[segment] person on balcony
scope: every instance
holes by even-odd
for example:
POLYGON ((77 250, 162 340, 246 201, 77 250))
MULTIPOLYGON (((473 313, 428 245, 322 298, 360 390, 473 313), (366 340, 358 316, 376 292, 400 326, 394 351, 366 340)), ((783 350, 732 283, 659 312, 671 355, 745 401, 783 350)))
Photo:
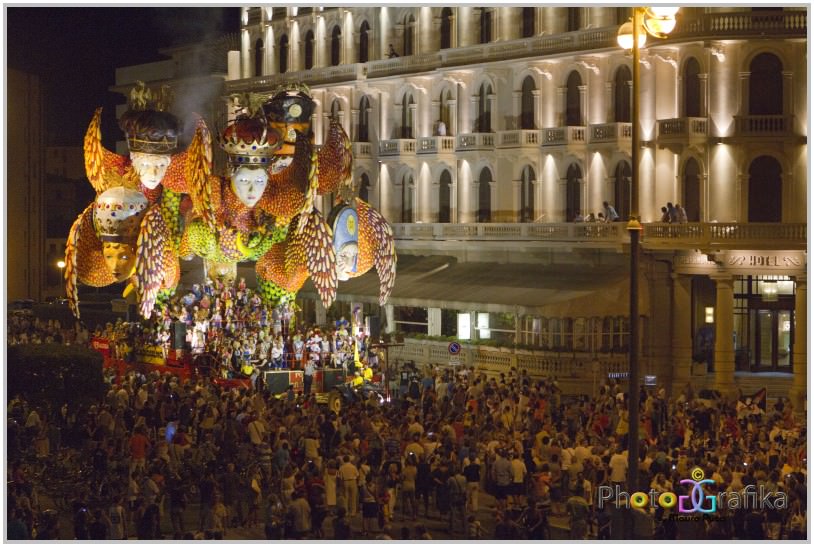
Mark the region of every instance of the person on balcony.
POLYGON ((604 201, 603 206, 605 222, 616 222, 621 220, 615 208, 606 201, 604 201))

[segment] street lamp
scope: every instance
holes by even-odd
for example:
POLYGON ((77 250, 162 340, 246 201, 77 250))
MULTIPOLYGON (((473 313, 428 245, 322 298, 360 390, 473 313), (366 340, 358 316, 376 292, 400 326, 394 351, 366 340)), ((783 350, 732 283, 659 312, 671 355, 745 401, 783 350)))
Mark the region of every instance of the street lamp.
POLYGON ((638 492, 639 429, 639 350, 638 293, 639 241, 642 228, 638 211, 639 158, 640 138, 639 116, 640 48, 645 46, 648 34, 656 38, 665 38, 675 27, 675 16, 679 8, 675 7, 658 6, 654 7, 634 7, 632 20, 620 25, 616 40, 621 48, 632 50, 632 75, 631 158, 632 163, 630 216, 627 226, 630 237, 630 304, 629 370, 628 403, 629 408, 628 425, 628 492, 638 492))

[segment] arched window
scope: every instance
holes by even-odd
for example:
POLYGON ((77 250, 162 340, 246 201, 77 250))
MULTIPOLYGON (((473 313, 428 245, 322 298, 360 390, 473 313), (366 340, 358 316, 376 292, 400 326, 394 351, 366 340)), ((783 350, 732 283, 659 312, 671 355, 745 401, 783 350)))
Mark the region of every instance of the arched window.
POLYGON ((364 63, 368 62, 369 58, 369 35, 370 27, 367 21, 363 21, 360 27, 360 32, 359 47, 358 60, 360 63, 364 63))
POLYGON ((571 221, 581 209, 581 187, 582 175, 580 167, 575 164, 571 164, 567 170, 566 183, 566 221, 571 221))
POLYGON ((684 167, 683 186, 683 201, 681 202, 686 212, 688 222, 699 222, 701 217, 700 213, 701 207, 701 174, 699 166, 697 162, 694 158, 690 158, 686 163, 684 167))
POLYGON ((407 174, 402 178, 401 199, 401 223, 408 223, 413 222, 413 179, 412 174, 407 174))
POLYGON ((577 71, 572 71, 567 80, 565 123, 566 126, 582 126, 581 100, 579 87, 582 85, 581 76, 577 71))
POLYGON ((255 76, 263 76, 264 45, 263 39, 258 39, 255 43, 254 54, 254 68, 255 76))
POLYGON ((369 178, 367 174, 362 174, 360 182, 359 191, 359 198, 365 202, 369 202, 369 198, 370 184, 369 178))
POLYGON ((535 218, 534 203, 534 187, 533 183, 535 179, 535 171, 530 165, 526 165, 521 172, 520 218, 520 222, 533 222, 535 218))
POLYGON ((444 170, 441 174, 439 184, 439 202, 438 223, 447 223, 451 222, 451 205, 452 191, 451 193, 452 181, 451 175, 448 170, 444 170))
POLYGON ((414 16, 411 14, 404 17, 403 53, 406 56, 415 54, 413 50, 414 44, 415 22, 414 16))
POLYGON ((367 96, 363 96, 360 102, 358 119, 359 121, 358 132, 357 136, 358 142, 369 142, 369 116, 370 104, 367 96))
POLYGON ((484 83, 480 86, 478 100, 478 115, 475 126, 475 132, 484 133, 491 133, 491 107, 489 97, 492 93, 491 85, 484 83))
POLYGON ((534 114, 534 96, 533 92, 535 88, 535 84, 533 79, 531 76, 527 76, 524 80, 522 86, 521 104, 520 125, 521 129, 535 129, 534 114))
POLYGON ((631 178, 632 172, 630 164, 625 161, 620 161, 617 165, 615 171, 614 196, 614 203, 617 212, 622 219, 628 219, 630 214, 631 188, 631 178))
POLYGON ((483 168, 480 173, 479 180, 478 199, 477 222, 482 223, 486 223, 491 222, 491 187, 492 175, 488 168, 483 168))
POLYGON ((582 8, 574 7, 568 7, 567 10, 567 30, 568 32, 580 30, 582 26, 582 8))
POLYGON ((288 36, 284 34, 281 37, 279 43, 279 73, 282 74, 287 72, 288 66, 288 51, 289 43, 288 36))
POLYGON ((684 113, 685 117, 698 117, 702 116, 701 109, 701 81, 699 76, 700 72, 700 66, 697 60, 692 56, 684 65, 683 85, 684 97, 684 113))
POLYGON ((764 53, 755 57, 750 64, 749 99, 749 115, 783 115, 783 79, 782 75, 783 67, 781 62, 774 54, 764 53))
POLYGON ((452 20, 453 16, 452 9, 448 7, 444 7, 441 12, 440 44, 440 49, 446 49, 451 47, 452 29, 452 20))
POLYGON ((525 38, 535 36, 535 8, 531 7, 523 7, 522 12, 521 37, 525 38))
POLYGON ((340 63, 341 55, 341 30, 339 26, 334 26, 331 37, 331 66, 338 66, 340 63))
POLYGON ((614 80, 614 121, 617 123, 629 123, 631 120, 631 85, 632 79, 630 70, 625 64, 617 69, 614 80))
POLYGON ((304 58, 304 68, 308 70, 312 69, 314 65, 314 34, 312 30, 308 30, 305 37, 304 58))
POLYGON ((484 8, 486 7, 480 9, 480 43, 485 44, 492 41, 492 8, 484 8))
POLYGON ((751 163, 749 169, 749 185, 748 222, 782 222, 782 171, 781 166, 777 160, 770 156, 760 156, 751 163))
POLYGON ((413 139, 414 131, 413 133, 414 118, 413 109, 411 105, 415 105, 412 93, 406 93, 402 102, 402 116, 401 139, 413 139))

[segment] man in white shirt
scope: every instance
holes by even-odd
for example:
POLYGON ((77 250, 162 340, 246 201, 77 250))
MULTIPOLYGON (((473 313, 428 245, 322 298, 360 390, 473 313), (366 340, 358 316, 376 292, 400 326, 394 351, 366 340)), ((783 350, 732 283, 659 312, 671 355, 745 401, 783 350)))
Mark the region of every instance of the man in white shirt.
POLYGON ((620 451, 618 451, 611 456, 609 464, 610 471, 610 483, 622 485, 625 481, 628 467, 627 457, 620 451))
POLYGON ((527 474, 527 468, 523 460, 519 456, 517 452, 514 452, 511 464, 513 480, 512 485, 511 496, 509 500, 510 505, 521 507, 525 505, 525 482, 527 474))

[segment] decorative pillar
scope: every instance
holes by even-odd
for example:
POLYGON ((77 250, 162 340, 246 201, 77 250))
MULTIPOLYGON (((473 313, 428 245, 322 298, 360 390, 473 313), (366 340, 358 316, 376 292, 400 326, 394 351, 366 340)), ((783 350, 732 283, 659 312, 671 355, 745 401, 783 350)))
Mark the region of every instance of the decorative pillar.
POLYGON ((508 130, 521 129, 522 127, 520 121, 522 113, 521 98, 522 100, 522 91, 512 91, 512 122, 511 127, 504 128, 508 130))
POLYGON ((497 120, 497 94, 491 94, 487 96, 488 104, 489 102, 490 116, 490 133, 496 132, 498 127, 497 120))
POLYGON ((476 122, 478 117, 478 103, 479 97, 475 95, 470 96, 470 117, 469 126, 470 128, 469 133, 473 133, 477 132, 476 122))
POLYGON ((431 130, 431 134, 433 135, 437 134, 435 132, 436 127, 435 125, 437 121, 441 119, 440 100, 431 100, 431 123, 432 125, 431 130))
POLYGON ((614 87, 613 82, 609 81, 605 81, 605 102, 606 108, 605 121, 609 123, 615 120, 615 103, 613 93, 614 87))
POLYGON ((418 137, 419 133, 423 134, 417 126, 417 110, 418 106, 417 103, 412 103, 408 105, 409 110, 410 134, 409 138, 415 139, 418 137))
POLYGON ((795 411, 802 412, 806 411, 807 392, 807 281, 804 275, 795 277, 796 288, 795 293, 794 329, 793 368, 793 380, 790 395, 795 411))
POLYGON ((671 363, 672 377, 668 389, 673 393, 679 393, 690 380, 692 359, 692 324, 691 277, 684 275, 672 273, 672 336, 673 362, 671 363))
POLYGON ((735 379, 735 360, 733 339, 734 323, 734 308, 733 281, 731 276, 712 277, 716 283, 715 335, 714 363, 715 389, 721 392, 724 396, 733 394, 736 390, 735 379))
MULTIPOLYGON (((783 85, 783 114, 794 112, 793 81, 793 71, 782 71, 783 85)), ((790 132, 793 127, 786 127, 784 131, 790 132)))
POLYGON ((470 186, 469 206, 467 212, 467 219, 464 221, 473 222, 478 222, 477 213, 479 209, 479 191, 480 181, 473 181, 470 186))
POLYGON ((457 182, 452 182, 450 185, 450 223, 458 223, 458 186, 457 182))
POLYGON ((565 99, 567 88, 563 86, 559 86, 557 89, 557 96, 555 116, 556 116, 556 123, 555 127, 563 127, 565 119, 565 99))
POLYGON ((351 142, 358 142, 358 133, 359 113, 359 109, 351 109, 351 119, 352 117, 351 126, 351 132, 350 136, 351 138, 351 142))
POLYGON ((432 308, 428 308, 428 336, 441 336, 442 331, 441 326, 442 319, 441 308, 434 308, 430 307, 432 308))
POLYGON ((739 74, 741 94, 740 95, 741 99, 739 102, 738 113, 736 114, 743 116, 748 115, 749 89, 749 83, 751 72, 740 72, 739 74))
POLYGON ((320 298, 315 298, 316 325, 325 325, 327 322, 327 311, 322 302, 320 298))
POLYGON ((391 304, 387 304, 384 306, 385 316, 385 322, 386 320, 385 331, 387 333, 395 333, 394 306, 391 304))
POLYGON ((532 90, 533 102, 534 129, 542 128, 541 109, 541 90, 539 89, 532 90))
POLYGON ((455 48, 458 47, 458 41, 457 34, 458 36, 457 27, 457 8, 453 8, 455 9, 450 17, 450 29, 451 37, 450 35, 451 48, 455 48))
POLYGON ((452 99, 446 102, 449 113, 449 125, 447 128, 447 135, 449 136, 458 135, 458 121, 457 100, 452 99))
POLYGON ((580 94, 580 126, 586 126, 589 118, 588 106, 587 95, 587 85, 577 86, 580 94))
POLYGON ((521 206, 522 198, 521 194, 522 190, 522 180, 512 180, 512 197, 514 222, 521 222, 522 218, 521 206))
MULTIPOLYGON (((699 74, 700 92, 700 111, 701 117, 708 117, 709 99, 709 75, 705 73, 703 74, 699 74)), ((686 102, 686 96, 682 99, 686 102)), ((685 89, 682 85, 680 89, 685 89)), ((681 115, 686 115, 683 111, 681 115)))
POLYGON ((533 197, 534 201, 533 208, 534 206, 532 222, 536 221, 539 218, 544 214, 543 207, 543 183, 542 179, 530 181, 533 187, 533 197))

